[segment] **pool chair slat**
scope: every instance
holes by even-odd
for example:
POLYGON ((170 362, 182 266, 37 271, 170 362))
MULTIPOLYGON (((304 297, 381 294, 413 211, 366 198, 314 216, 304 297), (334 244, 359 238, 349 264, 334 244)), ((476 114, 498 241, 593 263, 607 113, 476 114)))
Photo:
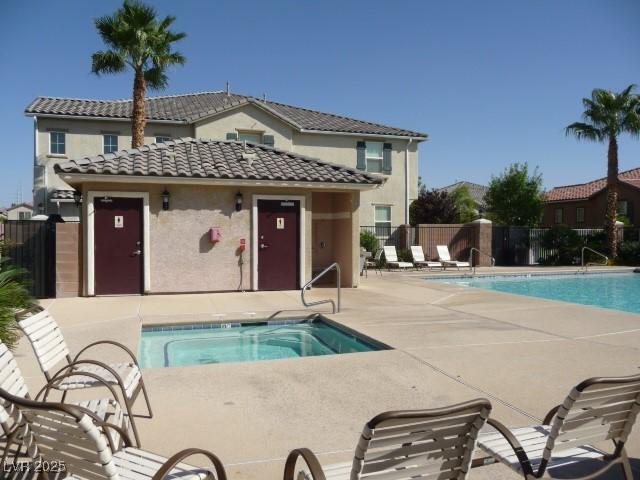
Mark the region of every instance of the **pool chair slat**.
POLYGON ((614 396, 604 397, 596 397, 584 400, 585 399, 580 399, 574 403, 574 408, 590 408, 599 407, 603 405, 615 403, 634 402, 638 397, 638 392, 630 392, 628 393, 621 393, 614 396))
POLYGON ((462 465, 463 459, 460 455, 454 456, 452 460, 447 460, 443 462, 441 458, 434 456, 430 457, 429 454, 423 454, 419 455, 406 457, 399 457, 387 459, 374 463, 368 463, 363 466, 362 473, 364 475, 382 470, 418 467, 425 467, 427 472, 435 472, 443 470, 448 470, 458 468, 462 465))
POLYGON ((439 470, 433 471, 433 466, 423 466, 419 467, 413 467, 409 469, 391 470, 382 474, 377 474, 370 476, 365 475, 361 477, 363 480, 367 479, 376 480, 401 480, 410 478, 416 480, 424 479, 425 480, 444 480, 461 478, 460 477, 462 473, 460 469, 439 470))
POLYGON ((602 398, 614 398, 619 395, 629 393, 633 393, 640 394, 640 383, 628 385, 618 386, 600 389, 587 390, 583 392, 576 391, 571 393, 569 397, 576 401, 577 406, 581 404, 579 402, 585 403, 587 400, 602 398))
POLYGON ((477 413, 465 412, 463 414, 444 418, 440 417, 435 417, 428 419, 424 419, 416 418, 414 422, 409 419, 392 419, 386 420, 382 423, 376 425, 375 434, 376 438, 400 434, 410 431, 416 431, 422 429, 437 428, 443 426, 463 425, 474 421, 477 417, 477 413))
MULTIPOLYGON (((464 425, 451 428, 446 428, 438 430, 431 429, 422 431, 416 430, 415 433, 410 433, 402 437, 403 443, 416 443, 416 442, 432 440, 434 438, 443 438, 451 436, 457 436, 467 434, 471 426, 469 425, 464 425)), ((376 438, 372 439, 369 445, 370 450, 398 444, 398 438, 392 437, 376 438)))

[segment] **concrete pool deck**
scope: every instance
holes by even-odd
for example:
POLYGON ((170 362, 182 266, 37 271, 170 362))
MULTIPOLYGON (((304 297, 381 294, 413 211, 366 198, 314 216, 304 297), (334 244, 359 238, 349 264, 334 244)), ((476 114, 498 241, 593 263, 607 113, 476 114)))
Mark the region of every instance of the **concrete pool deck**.
MULTIPOLYGON (((589 376, 638 374, 640 365, 640 315, 426 281, 416 274, 386 273, 381 276, 371 272, 358 289, 343 289, 343 313, 326 316, 391 346, 395 350, 307 358, 144 370, 155 414, 154 419, 138 419, 144 448, 167 455, 192 445, 212 450, 224 461, 230 479, 281 479, 284 459, 292 448, 303 446, 313 449, 324 463, 350 460, 362 426, 374 415, 385 410, 438 407, 482 396, 489 398, 495 406, 492 415, 511 427, 535 423, 566 396, 571 387, 589 376)), ((301 313, 299 291, 121 297, 78 298, 43 301, 60 324, 73 352, 95 339, 116 339, 137 350, 141 324, 264 317, 282 309, 301 313)), ((24 338, 16 351, 17 359, 34 393, 45 381, 24 338)), ((499 464, 472 470, 471 478, 486 479, 520 478, 499 464)), ((635 428, 627 448, 640 478, 640 425, 635 428)), ((334 296, 334 289, 320 288, 309 292, 310 299, 334 296)), ((614 469, 607 478, 619 478, 619 471, 614 469)), ((116 359, 104 350, 100 358, 116 359)))

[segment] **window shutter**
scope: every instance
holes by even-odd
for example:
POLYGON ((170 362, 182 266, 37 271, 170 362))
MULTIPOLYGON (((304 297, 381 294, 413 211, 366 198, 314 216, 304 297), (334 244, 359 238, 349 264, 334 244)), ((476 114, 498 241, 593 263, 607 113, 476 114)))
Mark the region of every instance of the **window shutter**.
POLYGON ((356 168, 360 170, 366 170, 366 143, 363 141, 357 141, 357 161, 356 168))
POLYGON ((392 170, 391 156, 392 150, 392 143, 384 143, 383 148, 383 172, 386 174, 391 174, 392 170))
POLYGON ((263 135, 262 138, 262 143, 267 146, 274 147, 275 143, 274 136, 272 135, 263 135))
POLYGON ((238 134, 234 132, 231 132, 226 134, 226 139, 229 140, 238 140, 238 134))

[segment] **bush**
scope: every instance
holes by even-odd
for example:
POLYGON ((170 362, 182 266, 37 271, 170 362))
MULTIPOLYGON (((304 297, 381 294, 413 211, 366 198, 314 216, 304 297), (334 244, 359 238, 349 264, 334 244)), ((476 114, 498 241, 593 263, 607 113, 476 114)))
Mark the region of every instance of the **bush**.
POLYGON ((374 254, 378 249, 379 242, 375 235, 369 231, 362 231, 360 234, 360 246, 372 254, 374 254))
POLYGON ((411 253, 409 249, 405 249, 401 248, 396 250, 398 251, 397 252, 398 260, 406 262, 413 263, 413 259, 411 253))
POLYGON ((576 231, 564 225, 559 225, 553 227, 544 233, 541 240, 541 246, 545 249, 554 251, 547 259, 540 259, 539 262, 544 265, 573 265, 580 262, 580 251, 585 242, 576 231))
POLYGON ((616 264, 623 265, 640 266, 640 241, 624 241, 619 245, 618 250, 618 255, 615 260, 616 264))
MULTIPOLYGON (((0 261, 0 340, 10 349, 14 348, 19 337, 18 332, 18 326, 15 320, 15 311, 22 308, 27 308, 33 305, 33 300, 26 289, 24 279, 24 270, 11 265, 8 258, 2 258, 0 261)), ((0 244, 0 253, 4 250, 0 244)))

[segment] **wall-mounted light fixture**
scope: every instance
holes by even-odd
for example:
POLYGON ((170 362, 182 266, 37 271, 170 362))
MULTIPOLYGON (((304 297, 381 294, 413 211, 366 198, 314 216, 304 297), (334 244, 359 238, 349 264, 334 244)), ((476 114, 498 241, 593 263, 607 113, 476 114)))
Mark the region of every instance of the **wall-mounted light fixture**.
POLYGON ((167 190, 166 188, 165 188, 161 195, 162 199, 162 209, 165 210, 169 210, 169 202, 170 194, 167 190))
POLYGON ((79 190, 74 190, 73 195, 73 199, 76 206, 77 207, 79 207, 82 202, 82 197, 81 192, 77 191, 79 190))
POLYGON ((238 211, 242 210, 243 196, 244 195, 240 192, 237 192, 235 196, 235 210, 238 211))

